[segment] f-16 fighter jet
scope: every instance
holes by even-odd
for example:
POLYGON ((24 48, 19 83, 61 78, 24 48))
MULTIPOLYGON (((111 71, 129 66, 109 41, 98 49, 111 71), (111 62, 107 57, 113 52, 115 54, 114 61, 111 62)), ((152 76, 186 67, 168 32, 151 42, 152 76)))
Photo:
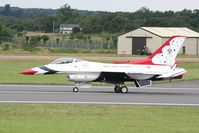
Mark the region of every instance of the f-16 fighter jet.
POLYGON ((178 67, 175 61, 177 55, 186 37, 182 36, 174 36, 169 38, 166 42, 151 55, 147 58, 143 60, 135 61, 122 62, 106 63, 93 62, 74 58, 61 58, 54 61, 49 64, 42 66, 32 68, 21 72, 21 74, 34 75, 40 74, 44 75, 49 74, 66 74, 68 80, 76 83, 73 89, 74 92, 78 92, 79 87, 83 84, 94 82, 104 82, 111 83, 115 85, 114 90, 117 93, 127 93, 128 89, 124 82, 134 82, 137 87, 142 87, 151 86, 153 81, 166 80, 183 78, 182 77, 187 71, 183 68, 178 67))

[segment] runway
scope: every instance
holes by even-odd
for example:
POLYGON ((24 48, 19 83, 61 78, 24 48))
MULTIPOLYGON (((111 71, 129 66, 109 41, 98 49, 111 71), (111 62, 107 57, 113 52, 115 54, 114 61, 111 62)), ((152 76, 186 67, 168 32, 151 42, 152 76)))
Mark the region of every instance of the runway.
POLYGON ((113 86, 93 86, 90 88, 80 88, 80 91, 77 93, 72 92, 73 86, 65 86, 43 85, 0 85, 0 103, 44 103, 65 104, 69 103, 76 104, 114 104, 137 105, 148 105, 183 106, 199 106, 199 81, 186 81, 182 82, 168 83, 161 84, 157 84, 152 87, 145 88, 141 88, 129 87, 129 93, 125 94, 118 94, 113 92, 113 86))

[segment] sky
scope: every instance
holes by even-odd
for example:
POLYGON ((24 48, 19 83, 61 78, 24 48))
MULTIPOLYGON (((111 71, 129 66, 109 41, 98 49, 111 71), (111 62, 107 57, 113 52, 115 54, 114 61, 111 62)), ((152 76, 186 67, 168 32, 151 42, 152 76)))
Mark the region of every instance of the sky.
POLYGON ((195 9, 199 9, 199 1, 197 0, 97 0, 99 1, 93 0, 0 0, 0 6, 4 6, 5 4, 9 4, 12 6, 26 8, 46 8, 57 9, 61 7, 61 6, 65 4, 69 4, 73 10, 74 9, 86 10, 95 11, 109 11, 114 12, 118 11, 127 12, 133 12, 141 8, 142 7, 146 7, 154 11, 166 11, 171 10, 176 11, 180 11, 184 9, 189 9, 193 10, 195 9))

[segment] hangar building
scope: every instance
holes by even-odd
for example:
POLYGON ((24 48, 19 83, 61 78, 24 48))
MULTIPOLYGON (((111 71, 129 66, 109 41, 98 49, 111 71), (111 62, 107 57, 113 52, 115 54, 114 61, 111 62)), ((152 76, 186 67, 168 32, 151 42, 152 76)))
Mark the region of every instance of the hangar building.
POLYGON ((153 52, 158 48, 170 37, 176 35, 180 35, 185 36, 187 37, 179 53, 180 54, 194 55, 198 55, 199 51, 199 33, 184 27, 176 28, 178 27, 142 27, 140 28, 122 35, 118 37, 118 45, 117 43, 118 54, 127 54, 125 55, 139 54, 141 50, 142 50, 145 48, 149 49, 150 52, 153 52))

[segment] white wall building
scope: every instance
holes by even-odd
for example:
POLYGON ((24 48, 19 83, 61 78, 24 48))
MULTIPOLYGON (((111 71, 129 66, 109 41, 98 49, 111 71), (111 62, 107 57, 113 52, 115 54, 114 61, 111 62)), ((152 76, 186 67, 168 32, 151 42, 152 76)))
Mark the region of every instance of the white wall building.
POLYGON ((60 24, 60 27, 59 32, 64 34, 67 33, 72 33, 73 29, 73 28, 77 27, 81 29, 79 25, 75 24, 60 24))
POLYGON ((196 55, 199 53, 199 33, 196 32, 187 28, 183 27, 177 28, 179 27, 142 27, 140 28, 122 35, 118 37, 118 45, 117 43, 118 54, 125 54, 129 55, 134 54, 139 54, 139 51, 143 50, 144 46, 148 48, 150 52, 153 52, 163 44, 169 37, 179 35, 185 36, 187 37, 179 53, 179 54, 196 55))

